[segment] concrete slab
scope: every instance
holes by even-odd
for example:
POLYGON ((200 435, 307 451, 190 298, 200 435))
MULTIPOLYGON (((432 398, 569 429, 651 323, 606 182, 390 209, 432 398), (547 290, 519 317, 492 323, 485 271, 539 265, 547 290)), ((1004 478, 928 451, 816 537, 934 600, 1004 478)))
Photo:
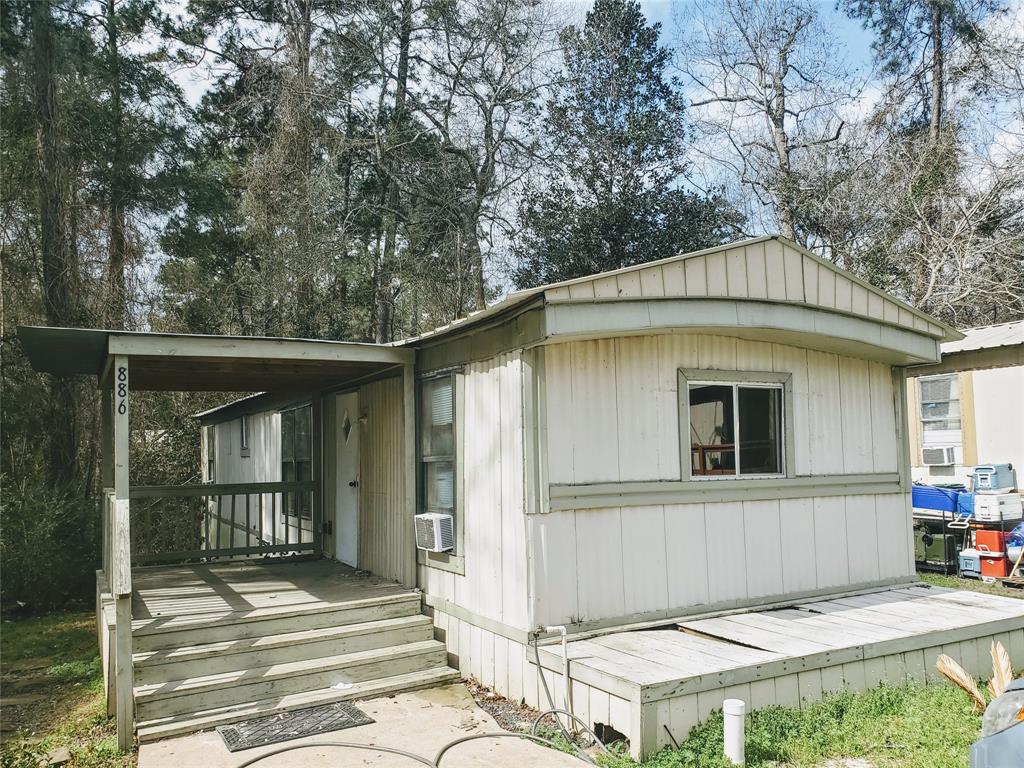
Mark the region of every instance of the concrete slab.
MULTIPOLYGON (((501 733, 501 729, 491 716, 477 706, 465 686, 458 684, 355 703, 376 722, 371 724, 317 735, 280 744, 232 753, 227 750, 220 735, 213 731, 144 744, 139 749, 138 768, 183 768, 190 765, 208 768, 233 768, 251 757, 285 746, 339 741, 385 746, 401 749, 432 759, 444 744, 459 737, 480 733, 501 733)), ((501 738, 478 740, 457 746, 443 758, 442 768, 577 768, 583 764, 577 759, 523 739, 501 738)), ((256 764, 255 768, 311 768, 345 766, 374 766, 380 768, 408 768, 417 764, 408 758, 376 752, 328 747, 310 747, 271 757, 256 764)))

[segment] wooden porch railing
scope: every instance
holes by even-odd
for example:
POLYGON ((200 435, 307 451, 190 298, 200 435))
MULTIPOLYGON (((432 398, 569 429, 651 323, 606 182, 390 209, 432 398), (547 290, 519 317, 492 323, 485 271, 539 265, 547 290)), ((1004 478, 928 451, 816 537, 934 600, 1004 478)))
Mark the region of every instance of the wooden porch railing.
POLYGON ((172 486, 134 486, 128 492, 131 501, 132 561, 135 565, 189 562, 228 558, 297 554, 315 551, 313 528, 313 496, 315 481, 296 481, 172 486))

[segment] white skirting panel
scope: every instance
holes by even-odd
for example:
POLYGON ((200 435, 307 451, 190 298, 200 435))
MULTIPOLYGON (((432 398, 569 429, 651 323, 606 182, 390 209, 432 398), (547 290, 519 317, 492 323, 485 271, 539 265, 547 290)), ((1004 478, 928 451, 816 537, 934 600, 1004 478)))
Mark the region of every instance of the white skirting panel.
MULTIPOLYGON (((504 697, 542 711, 550 708, 538 675, 538 668, 533 662, 533 648, 436 609, 433 613, 436 639, 446 642, 449 654, 448 663, 466 678, 471 678, 491 688, 504 697)), ((577 680, 572 680, 572 711, 591 727, 609 726, 622 733, 628 733, 632 708, 630 701, 577 680)), ((561 674, 545 669, 544 674, 556 708, 564 707, 564 682, 561 674)))

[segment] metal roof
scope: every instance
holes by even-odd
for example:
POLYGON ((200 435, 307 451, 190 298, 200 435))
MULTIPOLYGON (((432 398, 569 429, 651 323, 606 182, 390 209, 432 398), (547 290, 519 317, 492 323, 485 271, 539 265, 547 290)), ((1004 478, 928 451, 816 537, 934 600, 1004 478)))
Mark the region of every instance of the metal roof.
POLYGON ((32 366, 36 371, 58 375, 87 375, 101 377, 113 356, 124 355, 129 359, 129 381, 132 390, 183 391, 248 391, 307 392, 365 377, 414 360, 414 350, 348 342, 264 337, 244 337, 140 332, 29 326, 18 327, 18 337, 32 366))
POLYGON ((945 338, 956 339, 961 336, 958 330, 875 286, 781 235, 766 235, 726 243, 696 251, 684 253, 658 260, 538 286, 511 293, 493 305, 416 336, 391 343, 396 346, 414 345, 426 342, 471 328, 507 312, 512 312, 538 298, 548 291, 593 280, 645 270, 649 268, 772 240, 776 240, 815 260, 818 264, 862 286, 869 292, 885 298, 915 316, 940 327, 945 332, 945 338))
POLYGON ((941 345, 941 351, 944 356, 951 354, 971 351, 1024 345, 1024 320, 1019 320, 1006 323, 963 329, 964 338, 960 340, 947 342, 941 345))

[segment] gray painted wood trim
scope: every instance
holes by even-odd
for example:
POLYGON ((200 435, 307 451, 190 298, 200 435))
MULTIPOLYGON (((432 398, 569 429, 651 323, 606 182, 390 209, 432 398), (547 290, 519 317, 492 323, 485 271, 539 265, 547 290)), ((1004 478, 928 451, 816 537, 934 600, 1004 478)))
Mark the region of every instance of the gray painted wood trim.
POLYGON ((253 337, 210 337, 190 335, 142 334, 119 334, 115 332, 109 335, 107 345, 109 355, 130 355, 169 357, 206 357, 236 359, 267 359, 282 360, 370 362, 395 364, 412 363, 415 358, 415 350, 401 347, 351 342, 290 339, 273 339, 253 337))
POLYGON ((908 371, 908 375, 917 376, 930 375, 1008 367, 1024 366, 1024 344, 973 350, 944 354, 941 361, 932 365, 915 366, 908 371))
POLYGON ((910 493, 912 483, 911 472, 910 437, 909 433, 910 427, 908 408, 907 387, 907 368, 894 368, 892 373, 895 420, 895 427, 899 449, 898 462, 898 469, 900 488, 905 492, 910 493))
POLYGON ((418 468, 417 455, 417 422, 418 418, 415 358, 411 356, 402 367, 403 403, 403 453, 404 475, 403 490, 404 494, 403 505, 405 509, 406 522, 404 530, 399 534, 404 538, 403 546, 404 574, 403 585, 407 587, 415 587, 418 579, 415 519, 417 503, 417 494, 416 473, 418 468))
POLYGON ((489 322, 479 325, 470 324, 465 330, 432 342, 428 341, 418 348, 417 367, 426 373, 485 359, 516 349, 523 349, 542 342, 546 335, 545 325, 546 317, 542 300, 539 295, 536 300, 507 313, 497 315, 489 322))
POLYGON ((308 481, 277 481, 250 483, 224 484, 215 483, 174 486, 134 486, 130 488, 129 497, 134 499, 141 498, 156 498, 255 495, 265 493, 277 493, 289 491, 314 491, 316 480, 308 481))
MULTIPOLYGON (((688 387, 690 381, 709 381, 729 384, 744 383, 764 383, 781 384, 783 388, 783 448, 786 479, 796 476, 795 461, 795 435, 790 416, 794 413, 792 378, 792 373, 782 372, 731 371, 708 369, 679 369, 677 380, 677 403, 679 418, 680 476, 684 482, 692 480, 691 447, 689 442, 690 428, 688 387)), ((721 478, 714 478, 714 482, 735 482, 743 477, 721 478)))
POLYGON ((870 474, 804 476, 774 478, 672 481, 645 481, 593 484, 553 484, 549 486, 550 502, 548 511, 579 510, 597 508, 667 504, 703 503, 805 498, 835 496, 892 494, 904 492, 898 472, 870 474))
POLYGON ((463 576, 465 575, 465 557, 448 553, 438 552, 433 552, 417 549, 417 564, 423 566, 452 573, 463 576))
MULTIPOLYGON (((548 340, 554 341, 679 330, 730 335, 739 332, 780 332, 799 337, 785 342, 893 363, 929 363, 939 359, 939 341, 926 334, 876 319, 796 302, 730 298, 665 298, 578 300, 553 302, 546 305, 546 327, 548 340), (817 346, 813 345, 814 338, 822 342, 817 346)), ((764 333, 765 340, 773 340, 770 334, 764 333)))
POLYGON ((422 599, 425 605, 435 610, 442 612, 492 633, 524 645, 528 645, 530 638, 530 630, 514 627, 481 615, 439 596, 424 593, 422 599))

